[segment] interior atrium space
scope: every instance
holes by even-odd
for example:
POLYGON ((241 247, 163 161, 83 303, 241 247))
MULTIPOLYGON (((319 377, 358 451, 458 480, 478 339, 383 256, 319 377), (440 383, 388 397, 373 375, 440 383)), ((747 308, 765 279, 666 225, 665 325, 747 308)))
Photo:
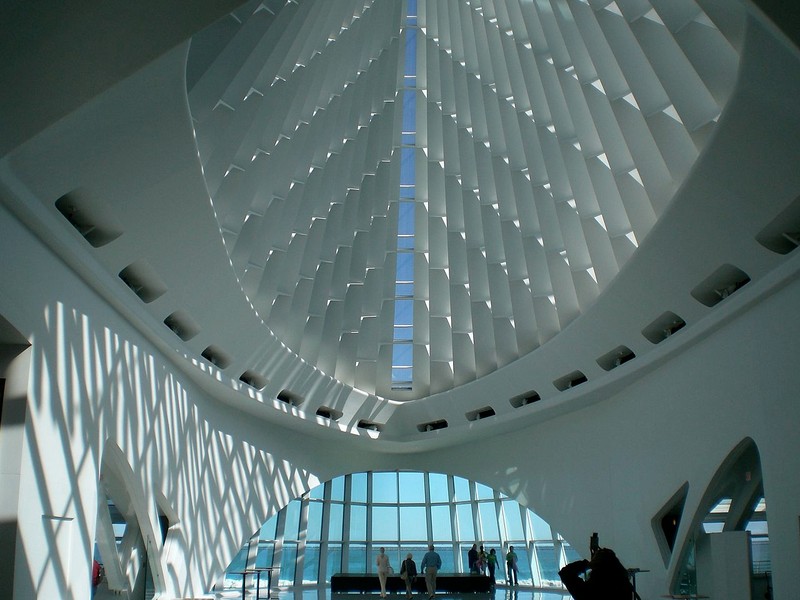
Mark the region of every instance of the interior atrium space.
POLYGON ((800 585, 800 250, 800 9, 779 0, 194 0, 190 3, 108 0, 0 2, 0 446, 0 579, 9 598, 261 598, 331 600, 340 581, 377 581, 376 556, 383 547, 395 571, 408 553, 420 564, 429 543, 442 554, 442 587, 468 580, 473 543, 501 555, 492 600, 569 599, 558 570, 591 556, 593 534, 630 570, 640 598, 795 599, 800 585), (519 586, 512 586, 504 563, 510 545, 518 555, 519 586))

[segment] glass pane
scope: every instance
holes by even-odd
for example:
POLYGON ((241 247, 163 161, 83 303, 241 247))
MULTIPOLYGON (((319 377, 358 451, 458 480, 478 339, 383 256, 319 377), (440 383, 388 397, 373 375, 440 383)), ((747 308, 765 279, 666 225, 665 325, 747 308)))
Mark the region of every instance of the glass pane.
POLYGON ((376 503, 395 503, 398 501, 397 488, 397 472, 377 472, 372 474, 373 495, 372 500, 376 503))
POLYGON ((350 539, 361 541, 367 539, 366 532, 367 508, 365 505, 354 505, 350 507, 350 539))
POLYGON ((414 283, 397 283, 396 286, 395 295, 399 297, 413 297, 414 293, 414 283))
POLYGON ((457 572, 457 568, 453 546, 449 545, 444 545, 435 548, 442 560, 442 567, 441 572, 457 572))
POLYGON ((304 553, 303 574, 302 583, 317 583, 318 579, 319 568, 320 546, 317 544, 307 544, 304 553))
POLYGON ((425 503, 424 476, 422 472, 400 472, 399 477, 400 503, 425 503))
POLYGON ((460 504, 456 506, 456 512, 458 527, 458 539, 462 541, 470 541, 476 539, 472 513, 472 504, 460 504))
POLYGON ((342 555, 342 546, 337 544, 335 545, 329 545, 327 552, 326 578, 325 579, 326 583, 330 583, 331 577, 333 575, 342 572, 342 567, 341 563, 342 555))
MULTIPOLYGON (((393 349, 393 362, 395 367, 404 366, 411 366, 413 353, 411 344, 405 344, 401 345, 397 344, 393 347, 401 346, 396 353, 393 349)), ((409 326, 396 326, 394 329, 394 341, 413 341, 413 327, 409 326)))
POLYGON ((448 484, 446 475, 438 473, 429 473, 428 477, 429 481, 431 501, 432 503, 443 502, 449 502, 449 497, 448 484))
POLYGON ((413 300, 407 299, 397 299, 395 302, 395 323, 399 325, 413 325, 413 300))
POLYGON ((535 546, 535 551, 537 560, 540 579, 543 585, 550 585, 560 581, 558 574, 559 567, 557 558, 553 544, 537 544, 535 546))
POLYGON ((494 494, 492 488, 480 483, 476 483, 476 499, 481 500, 490 500, 494 498, 494 494))
POLYGON ((414 28, 410 28, 406 30, 405 65, 405 75, 416 74, 416 46, 417 30, 414 28))
POLYGON ((406 185, 415 184, 415 149, 407 147, 400 147, 400 185, 406 185))
POLYGON ((571 546, 567 544, 564 544, 563 549, 564 549, 566 564, 579 560, 582 558, 578 552, 571 546))
POLYGON ((413 374, 411 368, 392 368, 392 389, 411 389, 413 381, 413 374))
POLYGON ((533 534, 534 539, 550 540, 554 538, 548 523, 547 523, 532 511, 528 510, 527 512, 532 526, 533 534))
POLYGON ((454 481, 455 499, 456 502, 466 501, 470 501, 469 482, 465 479, 460 477, 454 476, 453 481, 454 481))
POLYGON ((297 561, 297 545, 294 543, 284 543, 281 555, 281 561, 278 585, 294 585, 295 573, 295 569, 297 561))
POLYGON ((344 501, 344 476, 339 476, 331 481, 331 500, 336 501, 344 501))
POLYGON ((415 213, 416 206, 415 202, 407 201, 399 201, 398 218, 398 235, 414 235, 415 213))
POLYGON ((481 502, 478 506, 482 533, 481 538, 485 541, 499 541, 500 537, 497 514, 496 514, 494 502, 481 502))
POLYGON ((372 511, 372 539, 375 541, 393 541, 398 539, 398 506, 373 506, 372 511))
MULTIPOLYGON (((401 145, 407 145, 411 146, 415 145, 416 141, 416 137, 414 133, 401 133, 401 145)), ((406 196, 401 193, 401 197, 412 197, 414 196, 406 196)))
POLYGON ((516 502, 512 500, 506 500, 502 502, 503 512, 505 518, 506 532, 505 537, 509 540, 523 540, 524 536, 520 511, 520 505, 516 502))
POLYGON ((324 499, 324 484, 320 484, 309 491, 309 499, 316 499, 320 500, 324 499))
POLYGON ((426 509, 424 506, 404 506, 400 508, 400 537, 401 541, 425 541, 427 538, 427 532, 426 509))
POLYGON ((306 539, 312 541, 320 541, 321 539, 323 504, 320 502, 309 502, 308 511, 308 517, 306 539))
POLYGON ((398 237, 397 241, 399 250, 413 250, 415 246, 415 240, 414 236, 406 236, 402 237, 398 237))
POLYGON ((271 543, 260 543, 259 545, 254 567, 271 567, 273 562, 274 552, 274 543, 270 542, 271 543))
POLYGON ((450 541, 453 539, 450 513, 450 505, 432 505, 431 510, 432 530, 433 540, 438 541, 450 541))
POLYGON ((515 551, 518 557, 518 578, 519 584, 532 585, 531 561, 526 547, 522 546, 515 546, 515 551))
MULTIPOLYGON (((407 133, 416 132, 416 92, 413 90, 405 90, 403 93, 403 118, 402 131, 407 133)), ((413 178, 409 183, 413 183, 413 178)))
MULTIPOLYGON (((414 282, 414 252, 398 252, 396 260, 396 281, 414 282)), ((403 301, 411 306, 407 306, 395 307, 395 323, 406 324, 412 324, 411 317, 413 313, 413 307, 410 301, 403 301), (398 309, 400 312, 398 315, 398 309)))
POLYGON ((358 473, 351 476, 351 501, 356 502, 367 502, 367 473, 358 473))
POLYGON ((289 540, 297 540, 299 537, 299 524, 301 503, 300 500, 292 500, 285 509, 285 518, 284 539, 289 540))
POLYGON ((342 541, 343 523, 343 517, 344 505, 342 504, 334 503, 329 505, 329 540, 334 541, 342 541))
POLYGON ((264 540, 273 540, 276 535, 276 529, 277 525, 278 515, 276 514, 265 522, 260 530, 259 539, 264 540))
POLYGON ((355 545, 351 544, 348 549, 348 561, 347 572, 352 573, 367 573, 366 546, 364 545, 355 545))

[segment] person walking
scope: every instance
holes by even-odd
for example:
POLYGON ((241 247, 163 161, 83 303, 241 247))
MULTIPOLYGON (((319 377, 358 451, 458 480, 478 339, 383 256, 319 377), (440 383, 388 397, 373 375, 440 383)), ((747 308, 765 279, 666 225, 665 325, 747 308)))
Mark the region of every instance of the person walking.
POLYGON ((421 562, 420 568, 424 572, 425 576, 426 588, 429 600, 434 598, 436 590, 436 576, 442 564, 441 557, 435 552, 433 544, 428 544, 428 551, 424 556, 421 562))
POLYGON ((380 584, 381 592, 380 594, 381 598, 386 598, 386 589, 387 579, 391 569, 389 562, 389 558, 385 553, 385 547, 379 547, 379 553, 376 558, 377 571, 380 584))
POLYGON ((518 558, 513 546, 509 546, 509 550, 506 556, 507 572, 508 583, 512 586, 518 586, 518 567, 517 562, 518 558))
POLYGON ((491 548, 489 553, 487 557, 487 565, 489 574, 491 581, 491 586, 494 587, 496 582, 495 574, 498 563, 498 558, 495 549, 491 548))
POLYGON ((417 575, 417 569, 416 564, 413 559, 413 554, 408 553, 405 560, 402 562, 400 572, 400 578, 404 580, 406 588, 406 595, 409 600, 413 597, 413 593, 412 589, 417 575))

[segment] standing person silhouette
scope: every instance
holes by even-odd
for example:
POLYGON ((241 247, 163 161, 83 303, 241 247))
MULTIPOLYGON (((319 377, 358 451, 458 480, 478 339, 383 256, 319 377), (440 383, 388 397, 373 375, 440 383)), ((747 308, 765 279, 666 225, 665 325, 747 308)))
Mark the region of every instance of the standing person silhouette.
POLYGON ((468 553, 468 561, 469 571, 471 574, 477 572, 476 567, 476 563, 478 559, 478 555, 477 544, 473 544, 471 548, 468 553))
POLYGON ((495 574, 498 563, 498 558, 495 549, 492 548, 489 553, 487 557, 487 565, 489 573, 491 580, 491 586, 494 587, 496 580, 495 574))
POLYGON ((416 564, 413 559, 413 554, 408 553, 405 560, 401 563, 400 577, 404 580, 406 588, 406 595, 409 600, 413 597, 413 593, 412 588, 417 576, 417 569, 416 564))
POLYGON ((389 558, 385 553, 385 547, 379 547, 379 553, 376 558, 377 571, 381 589, 381 593, 380 594, 381 598, 386 598, 386 589, 387 579, 391 568, 389 562, 389 558))
POLYGON ((629 600, 634 598, 634 591, 629 579, 628 572, 611 549, 605 548, 598 548, 592 555, 591 560, 581 560, 568 564, 559 571, 559 576, 569 592, 575 600, 629 600), (580 576, 589 571, 585 579, 580 576))
POLYGON ((509 550, 506 556, 507 574, 508 582, 510 586, 518 586, 518 567, 517 563, 518 559, 517 555, 514 551, 514 546, 509 546, 509 550))
POLYGON ((426 588, 429 600, 434 598, 436 590, 436 578, 438 571, 441 567, 442 563, 441 558, 434 550, 433 544, 428 544, 428 551, 424 556, 421 562, 420 567, 425 575, 426 588))

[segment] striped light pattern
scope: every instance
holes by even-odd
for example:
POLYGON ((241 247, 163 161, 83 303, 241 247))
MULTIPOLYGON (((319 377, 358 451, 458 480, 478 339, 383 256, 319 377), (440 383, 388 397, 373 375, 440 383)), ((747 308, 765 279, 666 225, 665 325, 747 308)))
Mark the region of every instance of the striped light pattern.
POLYGON ((187 87, 203 169, 232 265, 256 312, 288 347, 324 372, 365 392, 399 400, 421 398, 472 381, 538 348, 586 311, 615 277, 668 205, 714 128, 737 74, 739 35, 720 0, 418 0, 415 167, 416 179, 413 332, 413 383, 410 390, 392 390, 391 377, 396 271, 406 4, 401 0, 269 0, 253 2, 193 40, 187 67, 187 87))

